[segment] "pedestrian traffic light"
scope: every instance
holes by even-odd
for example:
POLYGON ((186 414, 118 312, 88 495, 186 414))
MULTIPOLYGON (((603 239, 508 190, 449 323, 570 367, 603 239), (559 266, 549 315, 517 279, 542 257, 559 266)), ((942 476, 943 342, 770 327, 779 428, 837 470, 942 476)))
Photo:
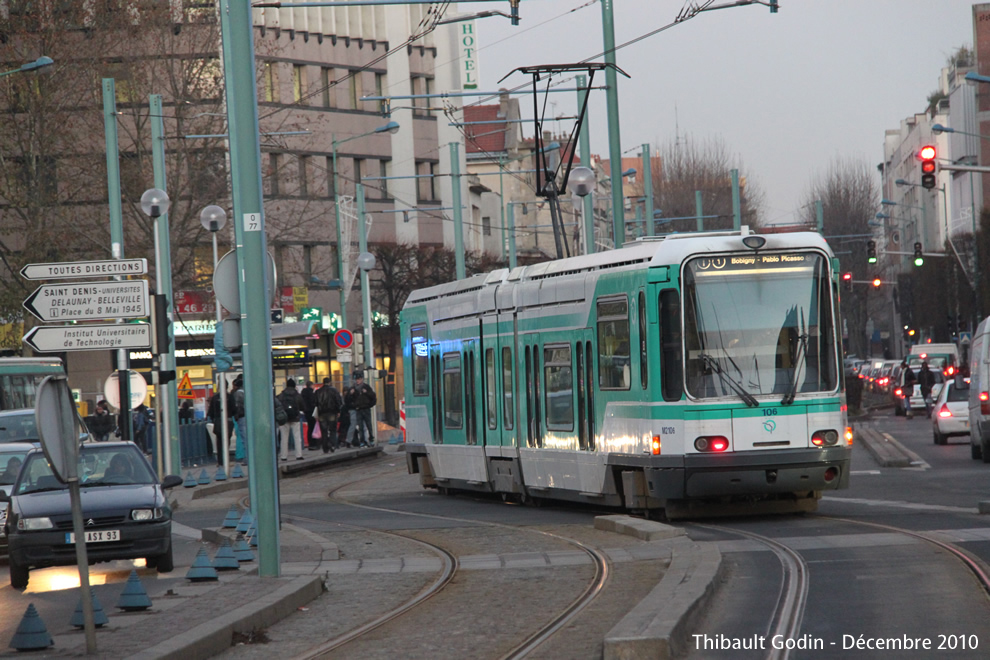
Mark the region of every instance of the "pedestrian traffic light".
POLYGON ((921 242, 914 242, 914 265, 918 267, 922 266, 924 262, 923 250, 921 242))
POLYGON ((363 332, 353 332, 353 339, 352 349, 353 353, 353 362, 354 366, 364 363, 364 337, 363 332))
POLYGON ((875 288, 879 288, 881 286, 882 282, 880 278, 875 278, 873 281, 873 285, 875 288))
POLYGON ((867 242, 868 259, 868 263, 872 264, 877 262, 876 242, 872 240, 867 242))
POLYGON ((918 153, 918 157, 921 162, 921 185, 926 189, 933 189, 936 185, 936 150, 934 146, 930 145, 926 145, 921 148, 918 153))

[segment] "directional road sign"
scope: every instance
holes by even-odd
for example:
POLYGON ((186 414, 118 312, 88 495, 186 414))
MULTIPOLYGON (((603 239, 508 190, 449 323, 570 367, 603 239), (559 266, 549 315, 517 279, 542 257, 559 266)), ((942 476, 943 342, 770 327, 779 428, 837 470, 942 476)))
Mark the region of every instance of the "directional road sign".
POLYGON ((151 348, 151 325, 142 323, 125 323, 121 324, 105 324, 50 326, 35 326, 21 340, 37 352, 52 352, 141 348, 151 348))
POLYGON ((148 284, 146 280, 125 280, 127 281, 53 284, 40 286, 24 301, 23 306, 35 316, 43 321, 73 321, 121 318, 140 318, 148 315, 148 284))
POLYGON ((20 271, 22 276, 30 280, 63 279, 105 276, 143 275, 148 272, 147 259, 139 259, 128 259, 40 264, 28 264, 20 271))

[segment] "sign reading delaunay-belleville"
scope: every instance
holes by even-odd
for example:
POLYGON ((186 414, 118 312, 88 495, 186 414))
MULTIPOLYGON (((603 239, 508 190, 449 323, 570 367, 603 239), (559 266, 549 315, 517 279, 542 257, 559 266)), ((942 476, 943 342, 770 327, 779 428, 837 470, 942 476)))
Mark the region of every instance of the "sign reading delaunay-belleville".
POLYGON ((146 280, 126 280, 124 281, 72 283, 43 285, 38 288, 23 302, 23 306, 35 316, 43 321, 72 321, 138 318, 148 316, 148 284, 146 280))
POLYGON ((144 275, 148 272, 147 259, 128 259, 38 264, 29 264, 23 267, 20 272, 23 277, 30 280, 61 279, 108 276, 144 275))
POLYGON ((57 352, 83 350, 96 350, 142 348, 151 347, 151 325, 143 323, 123 323, 119 324, 105 324, 50 326, 35 326, 23 338, 23 342, 38 352, 57 352))

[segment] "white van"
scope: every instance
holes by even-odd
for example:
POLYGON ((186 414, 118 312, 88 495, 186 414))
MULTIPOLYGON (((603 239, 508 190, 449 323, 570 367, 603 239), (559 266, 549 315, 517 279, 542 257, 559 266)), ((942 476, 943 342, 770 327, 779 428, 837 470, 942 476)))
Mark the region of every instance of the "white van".
POLYGON ((923 361, 927 361, 931 370, 941 370, 945 376, 953 377, 959 366, 959 354, 958 347, 952 343, 929 343, 915 345, 911 347, 907 360, 913 370, 917 371, 923 361))
POLYGON ((970 383, 969 406, 970 434, 971 454, 973 459, 981 459, 986 463, 990 463, 990 317, 986 317, 979 325, 973 335, 970 350, 970 383))

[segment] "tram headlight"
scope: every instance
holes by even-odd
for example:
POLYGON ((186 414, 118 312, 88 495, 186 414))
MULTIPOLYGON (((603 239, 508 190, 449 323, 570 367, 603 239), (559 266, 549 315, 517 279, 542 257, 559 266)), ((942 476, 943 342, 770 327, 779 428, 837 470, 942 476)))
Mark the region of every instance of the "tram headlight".
POLYGON ((832 446, 838 443, 839 435, 836 430, 829 429, 827 430, 816 431, 812 436, 812 444, 819 447, 832 446))
POLYGON ((727 450, 729 446, 729 442, 727 438, 723 436, 701 436, 695 439, 694 445, 695 449, 700 452, 711 453, 723 452, 727 450))

